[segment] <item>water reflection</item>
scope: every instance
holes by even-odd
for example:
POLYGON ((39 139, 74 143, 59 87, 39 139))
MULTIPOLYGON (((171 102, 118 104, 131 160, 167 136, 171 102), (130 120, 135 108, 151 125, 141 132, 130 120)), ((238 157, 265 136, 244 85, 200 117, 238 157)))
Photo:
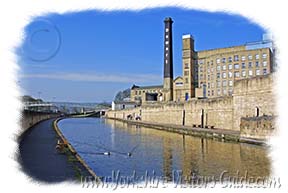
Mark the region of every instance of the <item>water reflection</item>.
POLYGON ((121 175, 131 175, 135 170, 138 175, 144 175, 147 170, 151 174, 153 170, 157 175, 163 176, 170 180, 175 176, 175 171, 178 170, 177 175, 188 176, 214 176, 218 177, 226 170, 225 174, 233 176, 238 175, 243 177, 247 171, 250 177, 268 177, 270 174, 270 161, 267 155, 268 151, 266 148, 253 145, 234 143, 228 143, 215 140, 182 135, 128 124, 113 120, 89 118, 90 119, 66 119, 59 122, 59 126, 63 133, 75 148, 78 151, 82 152, 89 151, 99 151, 99 143, 104 149, 112 151, 111 156, 103 156, 80 153, 83 158, 99 176, 107 176, 111 175, 111 171, 121 171, 121 175), (92 146, 85 146, 78 141, 95 144, 92 146), (126 155, 131 152, 131 157, 126 155))

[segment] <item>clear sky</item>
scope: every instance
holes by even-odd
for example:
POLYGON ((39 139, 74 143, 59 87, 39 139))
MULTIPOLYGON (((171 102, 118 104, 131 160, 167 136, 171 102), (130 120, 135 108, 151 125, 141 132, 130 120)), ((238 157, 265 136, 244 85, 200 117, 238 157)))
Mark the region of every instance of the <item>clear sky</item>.
POLYGON ((224 13, 212 13, 172 8, 163 8, 138 11, 121 11, 105 12, 93 10, 66 14, 50 14, 42 17, 36 18, 25 28, 25 38, 23 44, 17 48, 18 62, 21 68, 19 75, 19 84, 24 93, 36 97, 40 97, 47 101, 92 102, 112 101, 117 92, 130 87, 134 84, 141 85, 157 85, 162 84, 163 70, 163 50, 164 18, 170 16, 173 20, 174 77, 182 75, 181 50, 183 34, 193 34, 195 41, 195 49, 200 50, 239 45, 249 42, 261 40, 264 29, 241 16, 231 15, 224 13))

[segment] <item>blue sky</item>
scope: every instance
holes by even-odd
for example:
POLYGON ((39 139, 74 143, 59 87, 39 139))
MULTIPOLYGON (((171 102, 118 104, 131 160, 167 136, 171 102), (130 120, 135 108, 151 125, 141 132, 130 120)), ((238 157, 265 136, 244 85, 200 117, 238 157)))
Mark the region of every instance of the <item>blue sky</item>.
POLYGON ((200 50, 239 45, 249 42, 261 40, 264 29, 241 16, 231 15, 224 13, 212 13, 174 8, 162 8, 139 11, 116 11, 112 12, 92 11, 86 11, 61 15, 57 14, 51 14, 36 18, 25 28, 25 38, 23 44, 17 49, 18 63, 21 68, 19 75, 19 84, 24 93, 36 97, 40 97, 47 101, 92 102, 112 101, 117 92, 130 87, 134 84, 145 85, 162 84, 163 70, 163 47, 164 19, 168 16, 174 20, 173 29, 174 77, 181 75, 181 57, 182 35, 189 33, 195 37, 195 49, 200 50))

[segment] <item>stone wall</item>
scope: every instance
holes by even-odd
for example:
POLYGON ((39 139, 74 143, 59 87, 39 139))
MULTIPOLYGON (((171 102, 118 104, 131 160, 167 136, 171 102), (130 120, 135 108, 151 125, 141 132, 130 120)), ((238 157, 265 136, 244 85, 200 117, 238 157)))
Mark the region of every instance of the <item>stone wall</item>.
POLYGON ((23 133, 28 129, 39 122, 47 119, 59 116, 59 114, 55 113, 51 113, 39 112, 24 110, 22 114, 21 121, 21 133, 23 133))
POLYGON ((174 102, 166 103, 147 104, 143 106, 130 110, 114 111, 108 111, 106 115, 107 117, 125 119, 127 115, 141 115, 142 120, 147 122, 193 126, 211 127, 239 131, 240 129, 241 118, 246 117, 255 117, 258 109, 258 116, 268 115, 271 116, 275 115, 275 98, 272 91, 273 87, 273 74, 270 75, 260 76, 248 79, 240 80, 236 81, 234 87, 234 92, 233 96, 202 99, 191 99, 190 101, 183 103, 178 103, 174 102))
POLYGON ((233 102, 233 107, 234 111, 233 116, 234 123, 233 128, 235 129, 239 129, 241 117, 256 117, 257 107, 259 110, 259 116, 268 115, 276 115, 276 111, 275 107, 276 105, 275 96, 273 92, 274 85, 273 80, 273 73, 268 75, 255 77, 253 78, 235 81, 234 85, 233 102))
POLYGON ((232 103, 232 97, 220 97, 222 98, 204 99, 198 100, 194 99, 186 103, 169 103, 155 104, 147 105, 133 109, 128 110, 114 111, 108 111, 106 115, 108 117, 115 118, 126 119, 130 113, 134 118, 136 115, 141 115, 142 120, 144 121, 156 123, 170 124, 190 126, 196 125, 209 126, 214 126, 214 128, 232 129, 233 114, 232 103))
POLYGON ((260 117, 251 117, 247 118, 245 117, 241 118, 240 129, 241 133, 241 137, 251 138, 264 140, 265 139, 273 134, 275 130, 275 117, 273 116, 262 116, 260 117))

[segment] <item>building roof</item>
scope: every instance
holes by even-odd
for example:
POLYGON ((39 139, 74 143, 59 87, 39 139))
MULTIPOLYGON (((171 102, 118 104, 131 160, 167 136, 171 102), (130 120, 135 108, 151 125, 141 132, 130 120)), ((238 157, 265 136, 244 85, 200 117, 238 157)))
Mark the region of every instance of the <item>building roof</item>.
POLYGON ((116 104, 124 104, 129 105, 127 104, 135 105, 138 103, 131 101, 113 101, 115 105, 116 104))
POLYGON ((182 39, 189 39, 190 38, 194 40, 194 37, 190 34, 184 34, 186 35, 182 35, 182 39))
POLYGON ((200 53, 208 52, 218 50, 223 50, 225 53, 225 50, 230 49, 237 49, 234 51, 245 51, 250 50, 261 49, 270 48, 271 51, 273 51, 273 41, 271 40, 259 40, 261 41, 247 42, 245 43, 240 45, 228 46, 218 48, 214 48, 202 50, 198 50, 195 52, 200 53))
POLYGON ((178 76, 174 79, 174 83, 177 79, 182 79, 183 81, 183 77, 182 76, 178 76))
POLYGON ((134 83, 131 88, 132 90, 136 88, 139 88, 139 86, 135 85, 134 83))
POLYGON ((158 85, 144 86, 139 86, 133 85, 131 89, 150 89, 163 88, 163 85, 158 85))

